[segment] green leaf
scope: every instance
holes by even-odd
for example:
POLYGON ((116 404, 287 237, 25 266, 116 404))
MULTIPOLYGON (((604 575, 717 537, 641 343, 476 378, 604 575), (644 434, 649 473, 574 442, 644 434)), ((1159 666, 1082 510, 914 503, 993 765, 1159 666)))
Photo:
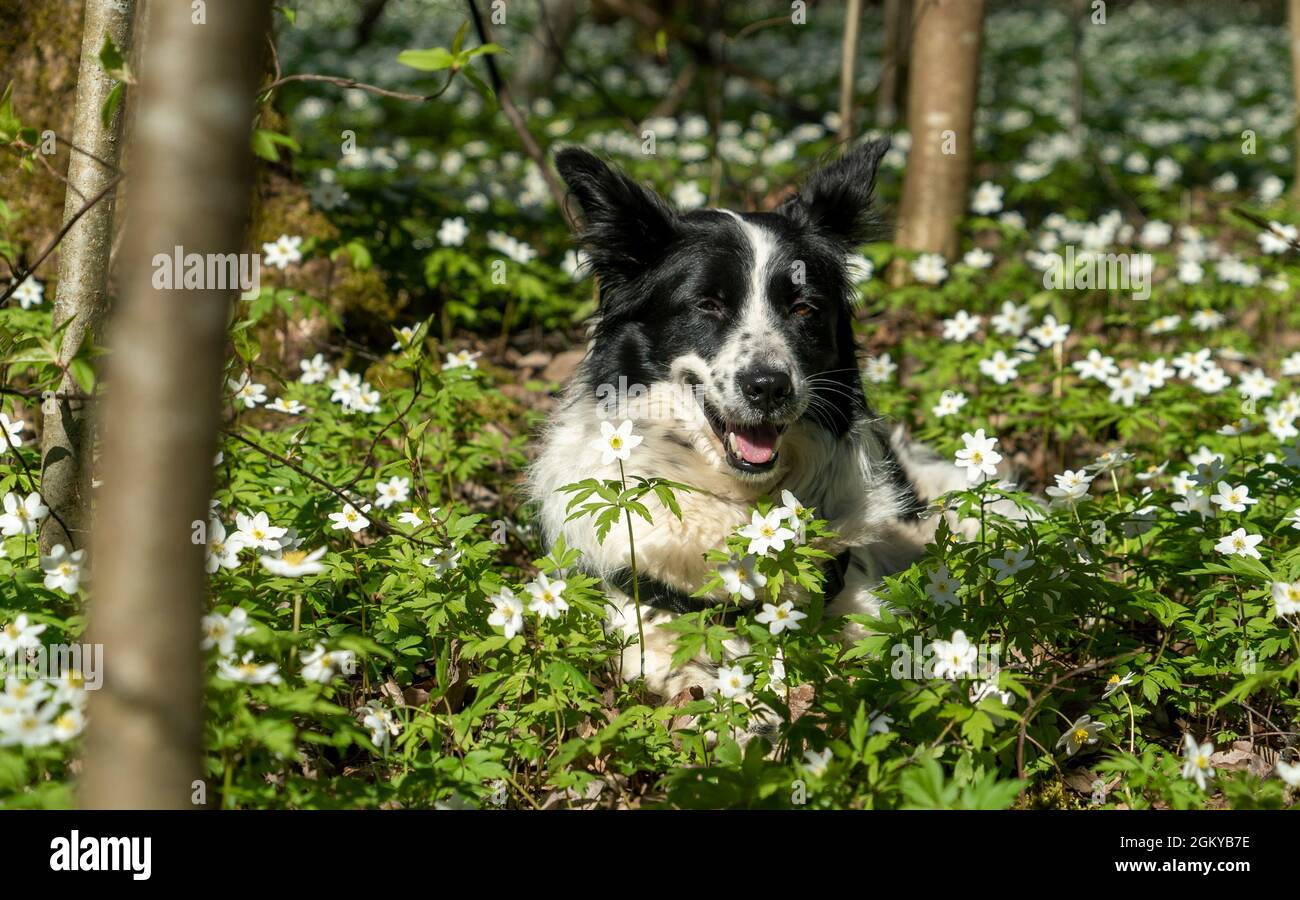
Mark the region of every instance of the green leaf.
POLYGON ((505 52, 502 47, 494 43, 486 43, 478 46, 462 53, 458 54, 458 61, 463 62, 478 56, 505 52))
POLYGON ((1014 802, 1024 785, 1018 780, 1009 780, 999 781, 991 772, 982 780, 965 788, 962 792, 960 805, 962 809, 982 810, 1007 808, 1014 802))
POLYGON ((961 733, 977 750, 983 746, 985 737, 993 733, 993 724, 989 716, 984 712, 977 709, 966 720, 961 727, 961 733))
POLYGON ((682 520, 682 511, 671 488, 663 484, 656 484, 653 490, 660 501, 678 520, 682 520))
POLYGON ((270 162, 279 162, 278 146, 283 146, 295 153, 301 152, 301 148, 295 140, 287 135, 264 129, 255 129, 252 138, 252 149, 256 155, 270 162))
POLYGON ((488 104, 491 109, 495 110, 497 106, 497 102, 495 94, 489 86, 474 72, 472 68, 466 68, 461 70, 463 75, 468 79, 488 104))
POLYGON ((463 46, 464 40, 467 34, 470 23, 467 19, 459 28, 453 40, 451 50, 452 54, 459 54, 463 46))
POLYGON ((0 789, 7 791, 11 790, 24 784, 27 780, 27 766, 22 756, 11 751, 0 751, 0 789))
POLYGON ((11 142, 17 138, 19 132, 22 128, 22 123, 14 114, 12 108, 12 93, 13 85, 11 81, 0 96, 0 141, 7 143, 11 142))
POLYGON ((701 634, 683 635, 677 639, 671 663, 673 667, 680 667, 688 661, 698 655, 705 645, 705 636, 701 634))
POLYGON ((89 359, 79 356, 70 361, 69 368, 70 374, 85 394, 92 394, 96 383, 94 367, 89 359))
POLYGON ((358 271, 365 271, 371 268, 373 261, 372 255, 364 243, 355 239, 333 251, 330 256, 331 260, 336 260, 345 254, 350 258, 352 267, 358 271))
POLYGON ((125 57, 110 37, 107 37, 98 55, 99 60, 105 71, 111 78, 128 83, 134 83, 135 80, 125 57))
POLYGON ((112 74, 115 70, 120 70, 125 63, 125 59, 110 36, 106 38, 98 57, 105 70, 112 74))
POLYGON ((456 55, 442 47, 420 50, 406 50, 399 53, 397 59, 399 63, 421 71, 440 71, 451 67, 455 64, 457 59, 456 55))
POLYGON ((921 809, 949 809, 953 807, 958 797, 958 788, 952 784, 946 784, 942 768, 933 758, 925 757, 904 773, 900 779, 900 786, 906 802, 902 808, 921 809))
POLYGON ((120 104, 124 94, 125 86, 123 82, 119 82, 112 87, 101 110, 101 118, 102 124, 105 129, 109 128, 113 118, 120 104))

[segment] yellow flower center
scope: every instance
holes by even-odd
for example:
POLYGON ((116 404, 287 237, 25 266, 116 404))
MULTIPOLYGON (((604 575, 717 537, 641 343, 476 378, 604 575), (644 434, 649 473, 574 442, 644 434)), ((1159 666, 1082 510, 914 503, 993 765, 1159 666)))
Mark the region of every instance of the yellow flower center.
POLYGON ((282 554, 282 559, 289 564, 295 566, 303 562, 308 555, 306 551, 297 550, 287 552, 282 554))
POLYGON ((1209 768, 1209 757, 1202 753, 1198 753, 1195 759, 1195 763, 1198 768, 1203 770, 1209 768))
POLYGON ((617 435, 611 437, 609 442, 612 449, 618 450, 622 448, 623 444, 622 438, 617 435))
POLYGON ((1087 730, 1083 728, 1077 728, 1072 735, 1075 744, 1085 744, 1089 739, 1089 734, 1087 730))

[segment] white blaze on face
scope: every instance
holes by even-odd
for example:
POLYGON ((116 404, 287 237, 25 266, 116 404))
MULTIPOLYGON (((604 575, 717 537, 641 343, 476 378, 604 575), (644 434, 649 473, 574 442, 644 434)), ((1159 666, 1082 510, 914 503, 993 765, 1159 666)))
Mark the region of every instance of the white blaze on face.
POLYGON ((736 220, 749 246, 751 267, 739 318, 713 362, 712 368, 713 380, 711 388, 721 394, 724 408, 729 411, 744 409, 744 399, 739 392, 736 375, 750 365, 759 364, 787 372, 795 383, 795 391, 799 393, 799 370, 772 310, 767 288, 777 256, 776 235, 730 211, 722 211, 736 220))

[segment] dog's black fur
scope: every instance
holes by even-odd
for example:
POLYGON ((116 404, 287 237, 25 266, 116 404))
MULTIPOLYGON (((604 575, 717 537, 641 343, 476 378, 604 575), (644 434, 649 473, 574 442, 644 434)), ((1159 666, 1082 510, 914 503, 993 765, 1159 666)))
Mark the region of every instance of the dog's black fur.
MULTIPOLYGON (((557 154, 556 165, 581 207, 585 225, 579 239, 600 282, 600 317, 596 327, 590 372, 594 384, 617 383, 620 374, 635 383, 651 384, 664 375, 667 362, 693 351, 709 360, 720 348, 728 326, 737 314, 754 260, 737 221, 712 209, 677 214, 660 197, 583 150, 569 148, 557 154)), ((838 437, 868 412, 855 356, 846 255, 884 231, 872 205, 876 170, 890 143, 885 139, 860 147, 815 173, 776 213, 748 216, 778 237, 782 257, 772 268, 773 307, 786 313, 797 299, 812 305, 814 313, 807 317, 784 316, 782 330, 807 372, 828 372, 834 383, 814 392, 825 399, 810 412, 838 437), (788 275, 795 260, 805 263, 804 285, 796 285, 788 275)))

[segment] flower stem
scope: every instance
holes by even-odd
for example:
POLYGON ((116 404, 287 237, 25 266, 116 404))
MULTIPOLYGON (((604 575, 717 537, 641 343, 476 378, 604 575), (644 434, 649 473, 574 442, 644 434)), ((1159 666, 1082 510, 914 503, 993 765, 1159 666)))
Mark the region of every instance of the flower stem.
MULTIPOLYGON (((292 632, 296 639, 300 629, 302 600, 301 593, 294 596, 293 609, 292 632)), ((296 658, 297 652, 297 641, 290 648, 289 656, 291 661, 296 658)))
MULTIPOLYGON (((624 507, 625 518, 628 532, 633 597, 636 613, 640 660, 639 676, 644 682, 645 676, 645 641, 641 605, 639 595, 639 580, 636 557, 631 514, 630 510, 624 507)), ((623 492, 626 492, 626 479, 622 460, 619 460, 620 480, 623 492)))
POLYGON ((980 508, 980 539, 981 549, 983 549, 986 541, 985 536, 985 509, 986 499, 981 489, 980 508))
POLYGON ((231 799, 230 794, 232 782, 233 768, 226 754, 223 753, 223 769, 222 809, 233 809, 234 805, 231 799))
MULTIPOLYGON (((981 486, 980 493, 980 548, 982 553, 986 546, 985 523, 985 508, 986 498, 981 486)), ((987 604, 986 593, 987 579, 981 586, 980 593, 980 600, 982 608, 987 604)))
POLYGON ((1130 720, 1130 755, 1135 755, 1135 719, 1133 706, 1126 690, 1123 694, 1128 705, 1130 720))
POLYGON ((1063 342, 1058 342, 1053 345, 1053 357, 1056 371, 1056 375, 1053 386, 1053 397, 1058 400, 1063 396, 1063 375, 1064 359, 1063 342))

